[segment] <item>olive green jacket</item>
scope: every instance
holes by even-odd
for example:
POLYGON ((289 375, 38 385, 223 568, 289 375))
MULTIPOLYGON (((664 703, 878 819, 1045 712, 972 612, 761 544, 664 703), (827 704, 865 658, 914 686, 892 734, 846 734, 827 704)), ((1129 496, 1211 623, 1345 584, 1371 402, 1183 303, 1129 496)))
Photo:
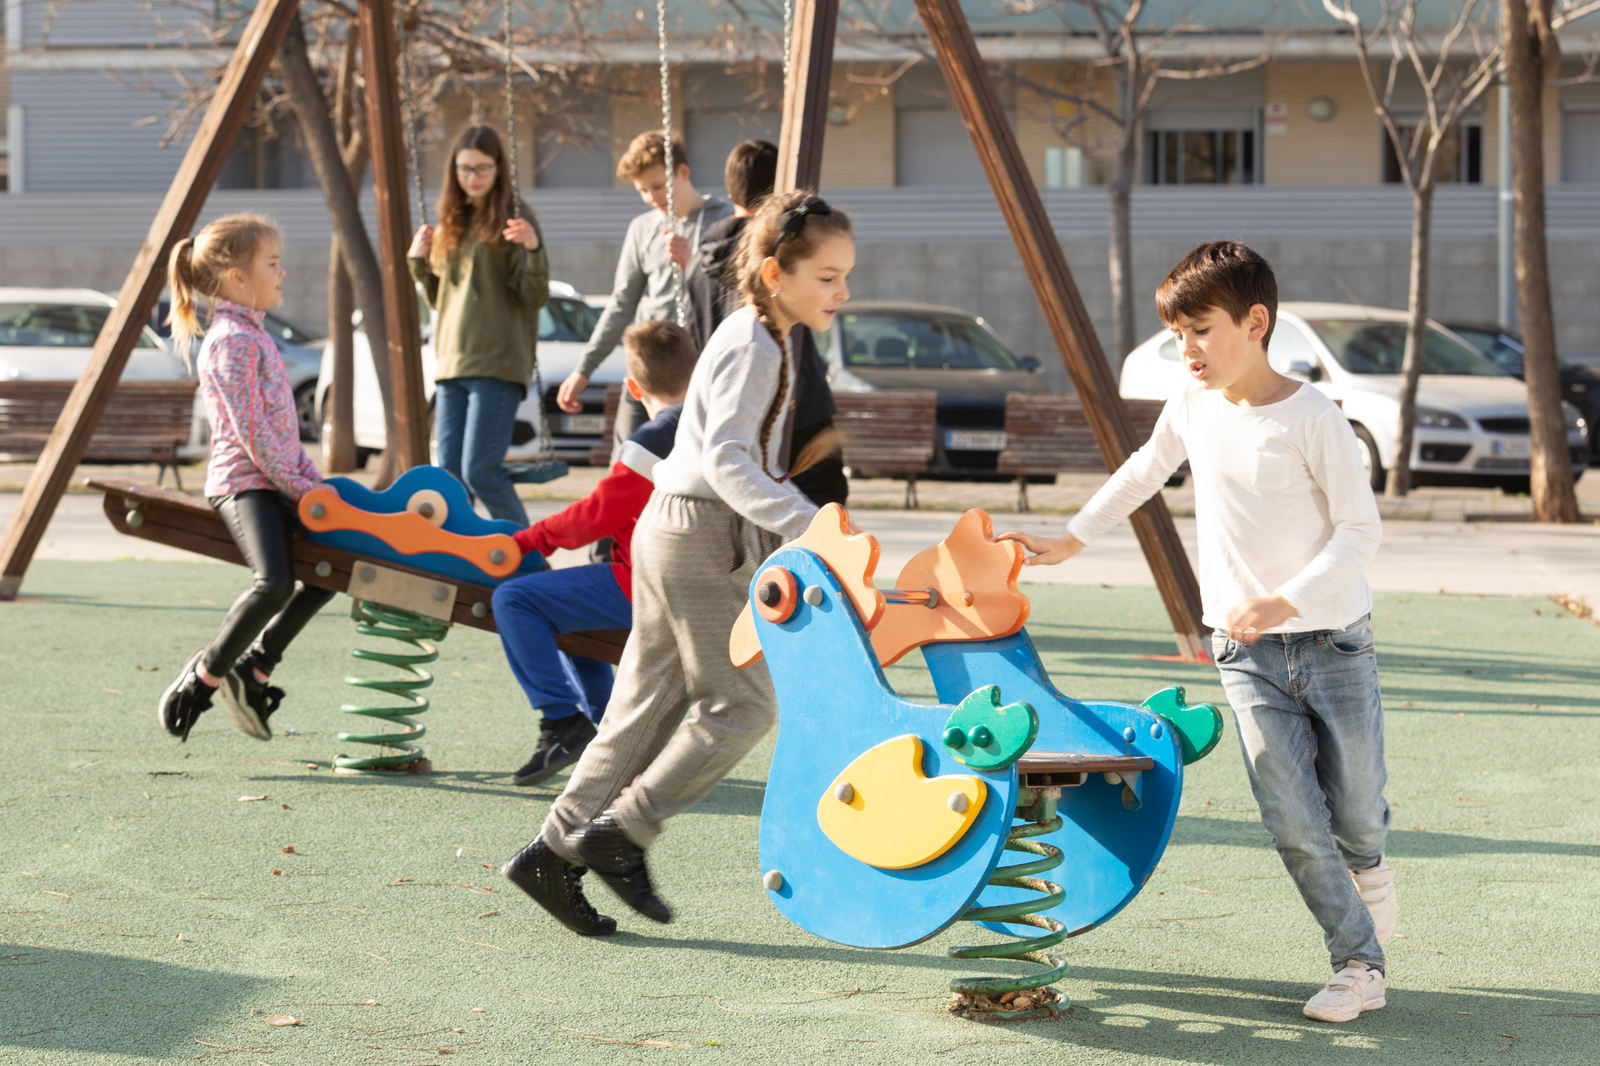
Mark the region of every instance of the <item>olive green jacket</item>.
POLYGON ((487 246, 473 234, 466 234, 441 272, 436 272, 427 258, 410 258, 412 276, 422 285, 428 305, 436 312, 433 339, 436 355, 436 380, 470 377, 489 377, 511 382, 526 389, 532 379, 536 357, 538 315, 549 296, 549 270, 543 234, 535 215, 524 205, 521 216, 530 220, 539 236, 539 247, 532 251, 506 241, 487 246))

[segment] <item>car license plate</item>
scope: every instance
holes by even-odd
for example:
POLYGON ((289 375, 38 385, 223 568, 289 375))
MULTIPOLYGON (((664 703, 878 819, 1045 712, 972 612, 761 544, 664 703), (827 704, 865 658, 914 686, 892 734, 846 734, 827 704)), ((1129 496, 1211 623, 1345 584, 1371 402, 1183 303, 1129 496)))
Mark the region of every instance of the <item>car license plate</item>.
POLYGON ((1497 456, 1511 458, 1531 458, 1531 438, 1512 438, 1510 439, 1496 439, 1493 443, 1493 453, 1497 456))
POLYGON ((952 430, 946 432, 946 449, 951 450, 978 451, 1003 451, 1006 446, 1006 435, 1004 431, 952 430))
POLYGON ((562 415, 562 429, 565 434, 602 434, 605 429, 605 416, 601 414, 562 415))

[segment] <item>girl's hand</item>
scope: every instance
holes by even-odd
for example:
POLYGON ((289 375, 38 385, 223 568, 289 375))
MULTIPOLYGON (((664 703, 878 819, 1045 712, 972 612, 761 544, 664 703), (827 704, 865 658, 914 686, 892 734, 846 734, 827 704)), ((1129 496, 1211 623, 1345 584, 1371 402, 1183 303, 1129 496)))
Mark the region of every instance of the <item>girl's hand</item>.
POLYGON ((1253 597, 1242 601, 1231 610, 1227 617, 1227 636, 1241 644, 1250 645, 1258 641, 1265 631, 1284 623, 1297 614, 1294 606, 1281 596, 1253 597))
POLYGON ((667 237, 668 252, 669 258, 680 268, 686 268, 689 256, 689 246, 686 238, 669 230, 663 230, 663 236, 667 237))
POLYGON ((521 245, 529 250, 537 250, 540 244, 537 232, 527 219, 518 217, 509 220, 502 235, 503 239, 521 245))
POLYGON ((1025 565, 1032 566, 1057 564, 1070 558, 1084 547, 1083 543, 1069 533, 1055 540, 1021 532, 1014 531, 1000 534, 997 540, 1010 540, 1015 541, 1034 554, 1025 559, 1025 565))
POLYGON ((412 258, 427 258, 431 252, 434 231, 431 226, 424 224, 417 230, 408 254, 412 258))

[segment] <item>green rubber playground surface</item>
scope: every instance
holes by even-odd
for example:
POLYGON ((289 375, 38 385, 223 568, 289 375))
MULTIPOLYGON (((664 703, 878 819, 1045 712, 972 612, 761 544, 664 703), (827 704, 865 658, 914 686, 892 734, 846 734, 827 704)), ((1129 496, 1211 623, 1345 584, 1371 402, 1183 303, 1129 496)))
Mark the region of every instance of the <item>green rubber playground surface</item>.
MULTIPOLYGON (((993 938, 967 925, 900 953, 838 948, 790 926, 765 902, 755 848, 770 746, 759 747, 703 805, 673 823, 651 854, 660 891, 678 910, 670 926, 645 924, 596 884, 591 897, 623 923, 617 937, 587 941, 566 933, 494 871, 536 831, 555 790, 510 788, 507 776, 531 751, 537 729, 491 635, 457 629, 442 643, 425 746, 439 772, 427 777, 353 779, 330 774, 347 675, 357 637, 341 597, 315 622, 277 675, 290 694, 270 744, 244 738, 216 709, 181 746, 155 724, 155 701, 189 653, 209 638, 246 575, 224 565, 37 563, 21 603, 0 608, 0 1062, 86 1064, 206 1059, 224 1064, 709 1062, 802 1063, 1592 1063, 1600 1059, 1600 962, 1594 949, 1600 913, 1600 629, 1539 598, 1381 596, 1374 615, 1387 700, 1401 936, 1389 944, 1389 1007, 1341 1027, 1307 1021, 1299 1008, 1327 976, 1322 942, 1258 823, 1232 735, 1190 772, 1172 846, 1142 895, 1104 927, 1065 944, 1073 1011, 1061 1021, 982 1026, 944 1013, 945 983, 977 968, 945 958, 946 947, 993 938), (267 1026, 279 1014, 303 1024, 267 1026)), ((1074 695, 1137 700, 1170 683, 1186 684, 1192 701, 1221 699, 1213 669, 1140 658, 1172 651, 1154 590, 1033 586, 1030 629, 1059 687, 1074 695)), ((932 691, 915 655, 890 680, 908 695, 932 691)))

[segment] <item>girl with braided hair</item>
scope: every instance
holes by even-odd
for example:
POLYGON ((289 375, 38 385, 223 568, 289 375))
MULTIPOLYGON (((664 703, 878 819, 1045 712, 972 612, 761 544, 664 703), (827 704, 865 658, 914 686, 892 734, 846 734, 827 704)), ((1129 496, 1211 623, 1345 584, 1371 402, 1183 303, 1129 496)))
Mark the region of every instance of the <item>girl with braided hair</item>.
POLYGON ((790 480, 798 470, 785 453, 796 374, 790 334, 799 325, 826 332, 849 292, 846 280, 856 261, 848 219, 811 193, 797 192, 768 197, 745 228, 735 257, 743 305, 722 322, 702 352, 690 380, 671 454, 654 467, 655 491, 638 521, 633 540, 633 626, 605 715, 537 837, 504 866, 504 873, 563 924, 583 936, 614 933, 615 919, 598 914, 583 895, 579 879, 590 868, 635 911, 657 922, 669 922, 672 913, 651 888, 644 855, 667 819, 702 800, 776 722, 777 704, 765 662, 739 670, 729 661, 728 638, 757 567, 783 543, 801 536, 818 509, 790 480))

